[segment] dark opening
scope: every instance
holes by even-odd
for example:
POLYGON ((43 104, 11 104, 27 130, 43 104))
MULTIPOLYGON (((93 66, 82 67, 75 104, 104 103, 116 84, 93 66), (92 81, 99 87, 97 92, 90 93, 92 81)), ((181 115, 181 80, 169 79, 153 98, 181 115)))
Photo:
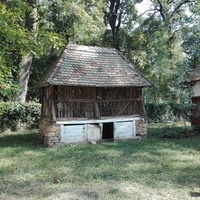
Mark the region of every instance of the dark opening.
POLYGON ((113 123, 103 123, 103 130, 102 139, 113 139, 113 134, 114 136, 113 132, 114 130, 113 126, 113 123))

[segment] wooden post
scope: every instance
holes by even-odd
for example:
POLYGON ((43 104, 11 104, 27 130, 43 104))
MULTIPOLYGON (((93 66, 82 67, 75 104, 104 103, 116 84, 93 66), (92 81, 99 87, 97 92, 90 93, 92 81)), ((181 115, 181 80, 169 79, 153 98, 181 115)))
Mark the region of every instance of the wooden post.
POLYGON ((54 97, 54 87, 56 86, 51 86, 51 90, 52 94, 51 99, 51 109, 52 107, 51 111, 52 113, 52 117, 53 121, 56 121, 55 106, 54 103, 55 98, 54 97))
POLYGON ((100 117, 100 112, 97 101, 97 91, 96 93, 97 89, 95 86, 93 89, 93 95, 94 103, 95 117, 98 118, 100 117))

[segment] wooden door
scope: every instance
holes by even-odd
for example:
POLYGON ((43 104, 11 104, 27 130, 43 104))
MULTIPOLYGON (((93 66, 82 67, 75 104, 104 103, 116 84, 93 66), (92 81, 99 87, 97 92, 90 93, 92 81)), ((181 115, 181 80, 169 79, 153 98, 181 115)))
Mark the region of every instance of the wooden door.
POLYGON ((66 125, 61 126, 61 143, 81 143, 86 141, 85 134, 85 126, 83 125, 66 125))
POLYGON ((101 127, 99 125, 95 125, 87 124, 86 127, 86 137, 88 142, 95 143, 101 140, 101 127))
POLYGON ((115 122, 114 125, 114 139, 129 139, 134 137, 135 136, 135 132, 134 123, 133 121, 127 121, 123 122, 115 122))

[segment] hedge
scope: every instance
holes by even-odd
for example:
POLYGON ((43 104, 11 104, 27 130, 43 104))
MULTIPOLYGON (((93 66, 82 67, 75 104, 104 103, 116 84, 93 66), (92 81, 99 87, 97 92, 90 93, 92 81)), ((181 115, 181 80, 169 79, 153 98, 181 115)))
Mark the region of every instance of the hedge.
POLYGON ((20 129, 24 127, 33 128, 38 128, 39 121, 41 109, 41 104, 34 102, 25 103, 13 102, 0 102, 0 129, 1 131, 5 131, 6 129, 10 129, 11 131, 15 131, 20 129))
MULTIPOLYGON (((3 130, 9 129, 13 131, 19 130, 19 129, 24 127, 33 128, 38 128, 39 121, 40 117, 41 108, 41 104, 34 102, 25 103, 11 102, 0 102, 0 131, 5 131, 3 130)), ((192 104, 188 104, 160 103, 147 103, 146 102, 145 107, 147 114, 149 123, 154 123, 178 120, 183 119, 187 121, 189 121, 190 120, 192 104)))

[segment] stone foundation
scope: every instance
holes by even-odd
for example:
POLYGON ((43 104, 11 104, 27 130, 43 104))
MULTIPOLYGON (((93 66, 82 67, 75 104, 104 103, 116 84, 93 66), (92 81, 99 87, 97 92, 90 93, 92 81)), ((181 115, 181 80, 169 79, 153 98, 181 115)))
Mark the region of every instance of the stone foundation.
POLYGON ((39 127, 39 132, 40 138, 42 138, 44 142, 45 145, 49 147, 51 147, 59 145, 60 143, 61 138, 60 133, 60 125, 56 125, 55 123, 50 120, 46 119, 44 119, 40 122, 39 127))
POLYGON ((146 123, 144 119, 139 119, 141 120, 137 120, 136 123, 136 136, 140 139, 145 138, 147 134, 147 121, 146 123))

